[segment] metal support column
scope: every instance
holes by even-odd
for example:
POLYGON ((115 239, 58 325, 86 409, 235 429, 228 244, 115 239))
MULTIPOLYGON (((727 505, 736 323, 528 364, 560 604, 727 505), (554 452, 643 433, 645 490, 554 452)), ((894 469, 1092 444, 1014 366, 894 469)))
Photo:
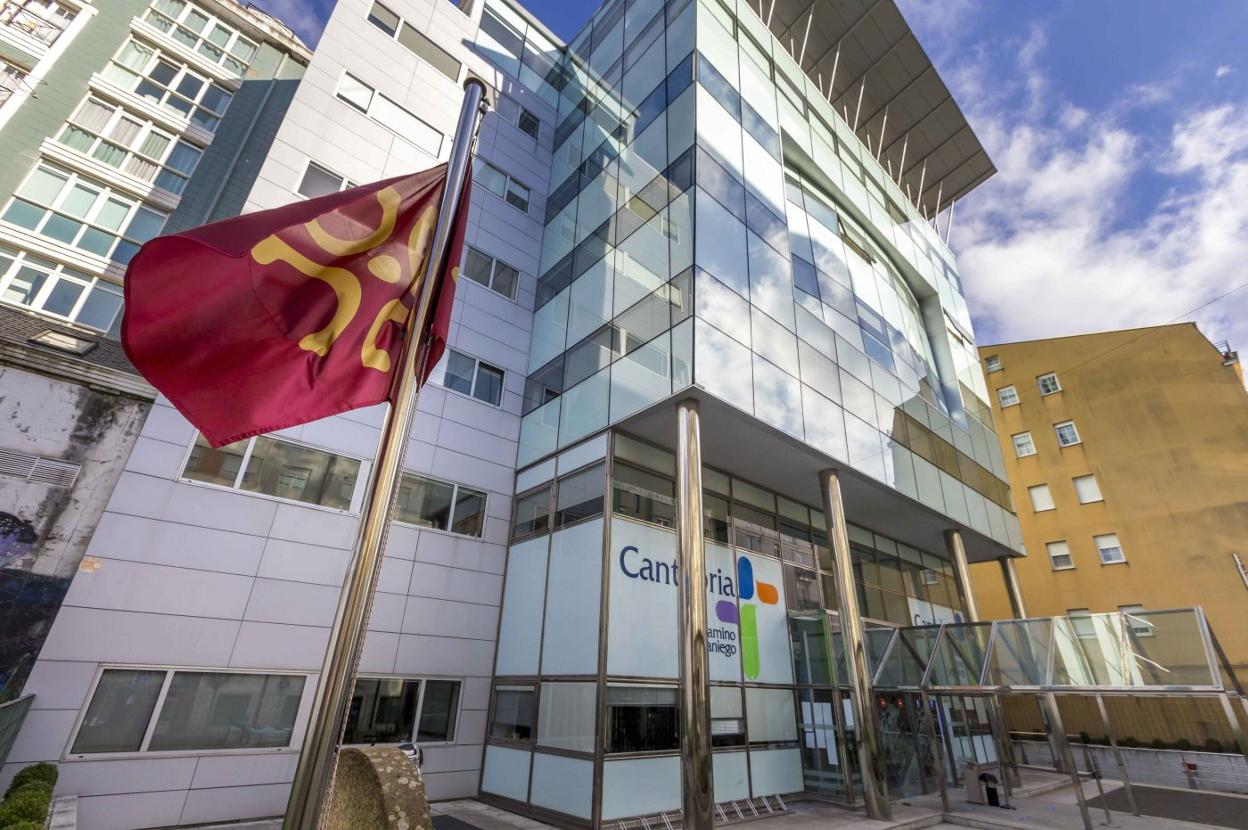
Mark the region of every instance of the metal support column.
POLYGON ((1115 732, 1102 696, 1097 694, 1095 698, 1102 721, 1106 731, 1124 787, 1124 791, 1131 812, 1137 816, 1141 815, 1135 800, 1127 768, 1126 760, 1118 744, 1115 732))
POLYGON ((678 403, 677 504, 677 521, 679 540, 679 601, 681 626, 680 669, 682 714, 681 747, 683 794, 683 825, 688 830, 712 830, 714 821, 707 637, 707 594, 703 516, 699 409, 696 400, 687 399, 678 403))
MULTIPOLYGON (((929 745, 931 749, 933 763, 939 784, 939 789, 943 813, 951 812, 947 781, 942 758, 942 746, 938 733, 941 729, 938 715, 936 713, 928 693, 925 688, 920 694, 921 703, 927 720, 929 745)), ((950 762, 954 763, 951 755, 950 762)))
POLYGON ((947 552, 954 563, 960 590, 962 594, 968 619, 973 622, 979 621, 979 616, 972 586, 969 568, 966 558, 965 548, 960 530, 956 529, 947 529, 944 533, 947 552))
POLYGON ((1009 557, 1002 557, 998 560, 1014 618, 1022 619, 1027 617, 1027 611, 1013 558, 1009 557))
POLYGON ((1235 740, 1240 752, 1248 759, 1248 740, 1237 716, 1234 708, 1227 693, 1223 692, 1218 695, 1220 702, 1227 717, 1235 740))
POLYGON ((892 820, 886 785, 879 762, 879 727, 875 710, 870 668, 855 582, 838 471, 830 469, 822 472, 820 476, 827 531, 833 552, 834 578, 839 606, 839 617, 851 693, 851 704, 858 735, 857 751, 867 816, 876 820, 892 820))
POLYGON ((1079 772, 1072 755, 1055 694, 1050 692, 1042 694, 1043 707, 1047 712, 1047 724, 1051 744, 1061 753, 1063 765, 1069 772, 1073 783, 1085 830, 1093 830, 1093 824, 1082 788, 1082 784, 1079 772))

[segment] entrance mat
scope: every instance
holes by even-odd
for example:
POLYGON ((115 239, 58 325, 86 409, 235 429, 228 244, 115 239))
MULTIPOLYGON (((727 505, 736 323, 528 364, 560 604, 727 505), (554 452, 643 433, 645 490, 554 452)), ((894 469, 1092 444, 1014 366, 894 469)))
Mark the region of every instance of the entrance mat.
MULTIPOLYGON (((1135 785, 1133 791, 1137 805, 1142 815, 1192 822, 1241 830, 1248 830, 1248 797, 1199 791, 1135 785)), ((1106 794, 1105 799, 1111 811, 1130 812, 1124 788, 1120 788, 1106 794)), ((1088 800, 1089 809, 1103 809, 1102 800, 1099 796, 1088 800)))
POLYGON ((432 823, 434 830, 481 830, 477 826, 451 815, 432 815, 432 823))

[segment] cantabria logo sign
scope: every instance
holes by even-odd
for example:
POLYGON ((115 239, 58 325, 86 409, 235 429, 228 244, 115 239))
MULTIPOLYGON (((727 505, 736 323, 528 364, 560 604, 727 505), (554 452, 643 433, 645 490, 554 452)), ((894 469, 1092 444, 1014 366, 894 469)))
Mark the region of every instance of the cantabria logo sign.
MULTIPOLYGON (((760 642, 757 613, 759 605, 778 605, 779 593, 776 585, 755 578, 752 562, 742 554, 736 560, 736 579, 735 584, 731 573, 719 568, 707 575, 707 591, 715 597, 714 606, 715 617, 722 625, 708 627, 708 652, 730 658, 736 655, 739 647, 745 675, 750 679, 758 679, 761 673, 760 642)), ((678 585, 678 563, 652 559, 633 544, 621 548, 618 557, 618 566, 623 575, 631 579, 671 586, 678 585)))

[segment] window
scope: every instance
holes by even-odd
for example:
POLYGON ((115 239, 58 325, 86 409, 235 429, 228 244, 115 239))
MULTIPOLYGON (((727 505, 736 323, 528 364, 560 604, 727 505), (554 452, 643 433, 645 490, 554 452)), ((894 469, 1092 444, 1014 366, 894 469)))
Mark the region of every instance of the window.
POLYGON ((314 198, 338 192, 352 186, 351 182, 344 177, 315 162, 309 160, 302 178, 296 189, 297 193, 307 198, 314 198))
POLYGON ((997 394, 1001 408, 1005 408, 1019 404, 1019 398, 1015 387, 1011 385, 997 389, 997 394))
POLYGON ((465 246, 465 258, 460 272, 470 279, 510 299, 514 299, 519 279, 519 270, 471 246, 465 246))
POLYGON ((985 361, 986 367, 988 372, 995 372, 1001 370, 1002 366, 1000 358, 996 355, 992 355, 987 357, 985 361))
POLYGON ((710 686, 711 721, 711 738, 713 747, 739 746, 746 744, 744 710, 741 689, 735 686, 710 686))
POLYGON ((346 511, 352 508, 361 461, 266 436, 259 436, 216 449, 211 448, 201 434, 197 436, 183 473, 183 478, 346 511))
MULTIPOLYGON (((670 478, 616 461, 613 470, 613 512, 666 527, 674 527, 675 499, 675 483, 670 478)), ((725 510, 723 535, 726 542, 726 501, 719 499, 725 510)), ((712 541, 720 541, 718 531, 715 535, 707 534, 712 541)))
POLYGON ((49 47, 54 43, 76 15, 73 9, 55 0, 8 0, 0 10, 0 26, 32 38, 49 47))
POLYGON ((523 212, 527 212, 529 207, 530 191, 528 187, 517 181, 492 164, 477 157, 474 161, 473 173, 474 181, 523 212))
POLYGON ((22 68, 0 57, 0 104, 4 104, 17 90, 29 90, 25 80, 28 73, 22 68))
POLYGON ((235 75, 242 76, 257 52, 257 44, 239 33, 235 28, 206 13, 198 6, 183 0, 157 0, 144 16, 146 21, 185 47, 192 50, 235 75))
POLYGON ((1028 493, 1032 506, 1033 512, 1040 512, 1054 510, 1055 506, 1050 489, 1046 484, 1034 485, 1028 488, 1028 493))
POLYGON ((482 536, 485 515, 486 493, 459 485, 445 482, 412 473, 404 473, 401 482, 394 516, 395 520, 426 527, 477 537, 482 536))
POLYGON ((343 744, 436 743, 453 741, 458 709, 460 681, 361 677, 356 680, 343 740, 343 744))
POLYGON ((70 750, 71 754, 176 751, 198 751, 290 747, 305 682, 304 675, 270 674, 154 669, 109 669, 102 671, 70 750))
POLYGON ((598 516, 603 513, 605 477, 604 464, 597 464, 591 467, 559 479, 557 483, 554 525, 556 529, 581 520, 598 516))
POLYGON ((440 154, 444 135, 391 99, 377 92, 369 85, 349 73, 344 73, 335 95, 405 141, 436 158, 440 154))
POLYGON ((1065 541, 1050 542, 1046 544, 1047 551, 1051 560, 1051 564, 1054 570, 1072 569, 1075 567, 1073 561, 1068 545, 1065 541))
POLYGON ((447 349, 440 382, 444 387, 495 406, 500 406, 503 388, 504 371, 454 349, 447 349))
POLYGON ((1073 482, 1078 499, 1081 504, 1088 504, 1103 501, 1103 497, 1100 490, 1095 475, 1090 474, 1082 476, 1074 477, 1073 482))
POLYGON ((1057 377, 1056 373, 1048 373, 1037 377, 1037 382, 1042 395, 1049 395, 1061 391, 1061 387, 1057 377))
POLYGON ((494 693, 493 718, 490 730, 490 737, 497 739, 511 741, 530 741, 533 736, 534 689, 530 686, 498 686, 494 693))
POLYGON ((1017 457, 1022 458, 1028 456, 1035 455, 1037 451, 1030 433, 1026 432, 1011 436, 1017 457))
POLYGON ((1053 425, 1055 430, 1059 446, 1064 447, 1068 447, 1081 443, 1077 430, 1073 421, 1067 421, 1053 425))
POLYGON ((108 281, 17 249, 0 246, 0 300, 19 305, 105 332, 115 338, 119 336, 122 302, 122 287, 108 281))
POLYGON ((517 127, 524 133, 536 141, 539 140, 540 130, 540 119, 530 111, 524 107, 520 107, 517 118, 517 127))
POLYGON ((609 685, 607 689, 607 720, 606 753, 671 751, 679 749, 679 695, 676 687, 618 685, 609 685))
POLYGON ((1084 608, 1082 609, 1068 609, 1067 613, 1071 626, 1075 635, 1078 639, 1096 639, 1096 630, 1094 622, 1091 617, 1089 609, 1084 608))
POLYGON ((157 235, 163 227, 168 214, 143 205, 139 200, 53 165, 41 163, 27 178, 0 217, 5 221, 56 241, 121 264, 128 264, 142 244, 157 235))
POLYGON ((550 527, 552 485, 546 485, 540 489, 517 498, 515 505, 511 539, 518 539, 527 536, 548 531, 550 527))
POLYGON ((1119 611, 1125 615, 1125 620, 1131 634, 1137 637, 1150 637, 1154 635, 1153 624, 1142 615, 1146 613, 1145 606, 1137 604, 1119 605, 1119 611))
POLYGON ((202 149, 156 127, 152 122, 96 97, 88 97, 69 120, 58 137, 59 142, 112 167, 176 194, 181 194, 203 153, 202 149))
POLYGON ((367 20, 391 38, 396 38, 398 42, 418 57, 452 80, 457 80, 461 66, 460 62, 383 4, 373 2, 367 20))
POLYGON ((595 683, 559 683, 542 683, 540 696, 537 745, 589 753, 594 751, 595 723, 597 695, 595 683))
POLYGON ((211 132, 216 130, 234 94, 225 87, 191 70, 183 61, 132 37, 126 43, 102 73, 105 78, 123 89, 166 109, 211 132))
POLYGON ((1093 539, 1099 553, 1102 564, 1111 564, 1124 563, 1126 559, 1117 535, 1112 533, 1093 536, 1093 539))

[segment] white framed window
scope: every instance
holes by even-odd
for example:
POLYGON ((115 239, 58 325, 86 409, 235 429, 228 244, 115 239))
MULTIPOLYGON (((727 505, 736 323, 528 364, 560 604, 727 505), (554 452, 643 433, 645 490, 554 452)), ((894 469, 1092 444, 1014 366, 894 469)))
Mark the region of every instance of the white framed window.
POLYGON ((1020 458, 1035 455, 1037 451, 1030 432, 1023 432, 1012 436, 1013 445, 1016 453, 1016 457, 1020 458))
POLYGON ((436 678, 376 677, 362 676, 356 679, 343 739, 343 745, 364 745, 408 743, 431 744, 453 743, 459 711, 461 681, 436 678))
POLYGON ((1097 535, 1093 537, 1102 564, 1111 564, 1126 563, 1126 558, 1116 533, 1097 535))
POLYGON ((345 177, 316 162, 309 160, 295 192, 307 198, 315 198, 343 190, 353 186, 352 182, 345 177))
POLYGON ((141 116, 137 116, 116 105, 94 96, 89 96, 69 119, 56 140, 62 144, 135 177, 175 194, 181 194, 203 153, 203 149, 171 134, 141 116))
POLYGON ((1058 444, 1062 447, 1067 447, 1079 444, 1081 441, 1073 420, 1054 424, 1058 444))
POLYGON ((16 92, 20 89, 29 89, 26 80, 28 74, 25 69, 0 57, 0 105, 5 102, 16 92))
POLYGON ((518 111, 516 124, 520 131, 531 137, 535 141, 539 141, 541 120, 525 107, 519 106, 518 111))
POLYGON ((32 309, 107 333, 114 338, 118 338, 123 298, 122 287, 104 279, 18 249, 0 245, 0 300, 32 309))
POLYGON ((389 37, 396 40, 416 56, 453 81, 458 79, 461 66, 460 62, 389 8, 380 2, 374 2, 366 19, 389 37))
POLYGON ((182 472, 182 479, 348 512, 358 509, 357 500, 363 462, 358 459, 263 435, 213 449, 201 435, 197 434, 182 472))
POLYGON ((1003 368, 1001 362, 999 355, 993 355, 986 357, 985 362, 986 368, 989 373, 999 371, 1003 368))
POLYGON ((1055 506, 1050 489, 1046 483, 1027 487, 1030 501, 1032 506, 1033 512, 1041 512, 1054 510, 1055 506))
POLYGON ((1046 543, 1046 548, 1053 570, 1061 570, 1072 569, 1075 567, 1069 547, 1066 541, 1055 541, 1046 543))
POLYGON ((7 0, 0 9, 0 28, 6 28, 32 38, 47 46, 51 46, 60 36, 77 15, 77 11, 71 7, 56 0, 7 0))
POLYGON ((1049 395, 1061 391, 1061 387, 1056 373, 1051 372, 1038 376, 1037 381, 1038 386, 1042 395, 1049 395))
POLYGON ((155 0, 143 17, 146 21, 175 41, 235 75, 241 77, 257 52, 257 44, 243 35, 234 27, 187 0, 155 0))
POLYGON ((1074 633, 1078 639, 1096 639, 1096 634, 1095 625, 1092 619, 1090 611, 1086 608, 1080 609, 1067 609, 1067 615, 1074 633))
POLYGON ((476 156, 473 167, 473 177, 474 181, 523 212, 527 213, 530 201, 530 189, 494 165, 476 156))
POLYGON ((504 370, 486 363, 459 351, 448 348, 434 376, 439 379, 436 381, 446 388, 477 399, 494 406, 500 406, 505 374, 504 370))
POLYGON ((229 89, 190 69, 185 62, 131 36, 102 73, 105 78, 123 89, 177 114, 204 129, 215 132, 233 96, 229 89))
POLYGON ((1119 611, 1125 615, 1125 620, 1131 633, 1137 637, 1149 637, 1154 636, 1153 624, 1143 615, 1147 610, 1143 605, 1135 604, 1119 605, 1119 611))
POLYGON ((476 282, 510 299, 514 299, 519 279, 519 270, 471 246, 466 245, 461 273, 476 282))
POLYGON ((1082 504, 1088 504, 1103 501, 1103 497, 1100 490, 1095 475, 1090 474, 1072 478, 1078 500, 1082 504))
POLYGON ((375 90, 372 86, 349 73, 344 73, 336 93, 337 97, 344 101, 396 135, 400 138, 436 158, 440 154, 444 138, 443 134, 391 99, 375 90))
POLYGON ((1018 405, 1020 401, 1015 387, 1011 385, 997 389, 997 394, 1000 405, 1003 408, 1018 405))
POLYGON ((303 674, 270 672, 261 674, 231 670, 128 667, 102 667, 74 731, 67 757, 109 754, 298 749, 296 734, 307 676, 303 674))
POLYGON ((396 521, 478 538, 483 535, 486 511, 487 494, 483 491, 417 474, 405 472, 401 478, 394 516, 396 521))
POLYGON ((139 200, 79 174, 47 163, 40 163, 30 174, 0 216, 4 221, 61 243, 124 265, 129 262, 142 244, 157 235, 163 227, 168 214, 145 205, 139 200))

